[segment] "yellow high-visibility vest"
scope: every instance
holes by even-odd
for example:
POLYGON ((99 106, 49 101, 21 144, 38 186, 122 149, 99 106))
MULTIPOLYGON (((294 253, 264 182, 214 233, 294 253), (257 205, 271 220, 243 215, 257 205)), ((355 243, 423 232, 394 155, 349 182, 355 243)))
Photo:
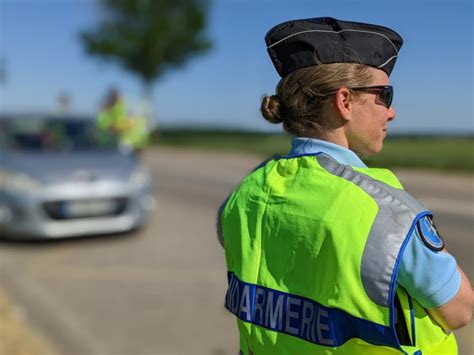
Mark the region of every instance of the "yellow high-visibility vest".
POLYGON ((457 354, 457 347, 454 335, 445 331, 429 317, 425 309, 402 288, 397 286, 396 280, 401 255, 419 219, 431 213, 405 191, 393 173, 384 169, 356 168, 340 164, 326 154, 272 159, 245 178, 229 198, 221 213, 220 221, 224 239, 229 285, 226 297, 226 308, 236 316, 240 333, 240 344, 243 354, 267 355, 284 354, 457 354), (408 339, 401 341, 397 331, 402 324, 408 339), (405 315, 402 319, 397 319, 396 313, 405 315), (396 312, 397 303, 400 311, 396 312))

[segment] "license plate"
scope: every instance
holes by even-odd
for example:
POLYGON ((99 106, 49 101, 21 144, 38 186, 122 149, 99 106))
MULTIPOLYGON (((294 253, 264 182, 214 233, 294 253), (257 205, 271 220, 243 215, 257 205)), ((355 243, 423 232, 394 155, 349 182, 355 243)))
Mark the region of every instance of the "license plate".
POLYGON ((70 201, 65 204, 64 209, 65 215, 68 217, 76 217, 91 216, 106 215, 111 213, 115 210, 116 206, 115 202, 112 200, 82 200, 78 201, 70 201))

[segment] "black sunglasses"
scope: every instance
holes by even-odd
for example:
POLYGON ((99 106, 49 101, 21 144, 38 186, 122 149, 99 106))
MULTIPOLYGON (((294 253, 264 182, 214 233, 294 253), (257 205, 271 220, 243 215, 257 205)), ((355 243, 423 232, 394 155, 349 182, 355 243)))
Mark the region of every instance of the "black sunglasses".
POLYGON ((369 93, 374 91, 377 93, 380 100, 387 108, 390 108, 393 98, 393 87, 391 86, 370 86, 366 87, 354 87, 349 89, 356 91, 369 92, 369 93))

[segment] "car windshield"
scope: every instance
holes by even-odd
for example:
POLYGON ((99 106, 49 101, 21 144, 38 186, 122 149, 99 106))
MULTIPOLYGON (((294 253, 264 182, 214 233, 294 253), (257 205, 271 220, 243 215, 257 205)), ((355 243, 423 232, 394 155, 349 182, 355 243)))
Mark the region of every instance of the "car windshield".
POLYGON ((90 119, 70 119, 48 118, 13 118, 11 119, 5 119, 0 121, 0 143, 3 149, 15 150, 42 151, 73 151, 96 150, 118 150, 118 141, 116 137, 110 133, 98 129, 94 121, 90 119))

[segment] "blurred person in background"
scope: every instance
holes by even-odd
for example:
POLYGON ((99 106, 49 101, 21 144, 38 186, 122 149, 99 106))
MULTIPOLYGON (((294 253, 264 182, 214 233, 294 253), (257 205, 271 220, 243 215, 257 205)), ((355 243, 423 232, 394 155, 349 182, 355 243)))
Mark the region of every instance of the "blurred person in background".
POLYGON ((65 92, 61 92, 57 98, 55 113, 57 115, 63 115, 70 114, 71 112, 71 98, 69 94, 65 92))
POLYGON ((148 132, 146 119, 139 115, 129 115, 125 101, 121 96, 117 89, 111 88, 106 96, 97 119, 97 124, 100 130, 100 141, 106 145, 111 141, 113 136, 118 137, 122 147, 137 153, 141 152, 145 147, 148 141, 148 132))
POLYGON ((289 155, 272 159, 262 164, 244 179, 219 210, 218 234, 226 254, 229 286, 226 297, 226 308, 238 318, 241 354, 457 354, 455 335, 449 331, 467 325, 472 315, 473 294, 469 280, 446 249, 433 223, 432 213, 405 191, 395 175, 390 170, 367 168, 358 155, 372 155, 381 151, 389 122, 396 118, 392 105, 393 90, 388 80, 404 40, 395 31, 381 26, 321 18, 285 22, 272 28, 265 37, 271 59, 281 77, 274 96, 264 96, 261 107, 263 117, 272 123, 283 123, 283 128, 294 136, 289 155))
POLYGON ((151 134, 149 133, 153 131, 153 135, 156 136, 158 135, 158 123, 156 119, 156 114, 154 109, 152 100, 148 97, 138 99, 134 112, 137 116, 143 118, 145 125, 147 134, 151 134))

